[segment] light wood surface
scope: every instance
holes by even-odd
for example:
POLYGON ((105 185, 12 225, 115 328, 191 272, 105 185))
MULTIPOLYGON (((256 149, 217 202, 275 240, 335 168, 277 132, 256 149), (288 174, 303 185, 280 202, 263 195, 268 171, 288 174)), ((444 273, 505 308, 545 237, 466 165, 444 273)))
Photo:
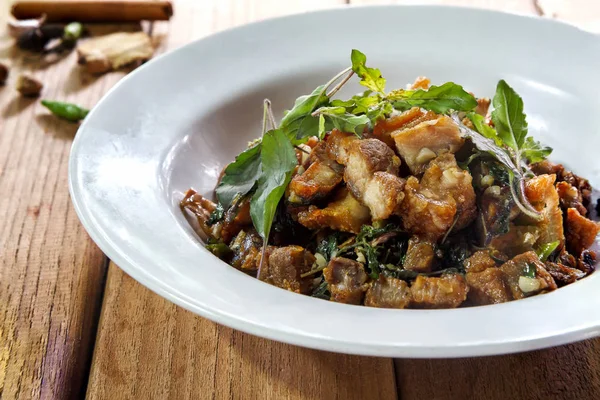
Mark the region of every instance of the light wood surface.
MULTIPOLYGON (((77 127, 49 116, 36 100, 21 99, 12 88, 19 71, 31 71, 46 84, 42 97, 70 101, 90 107, 125 74, 117 71, 98 78, 86 75, 75 63, 74 54, 54 64, 43 64, 16 50, 6 35, 0 37, 0 61, 12 66, 8 84, 0 89, 0 399, 81 398, 85 392, 90 399, 256 399, 577 399, 600 399, 600 339, 547 350, 508 356, 450 360, 395 360, 341 355, 305 349, 261 339, 214 324, 180 308, 150 292, 107 261, 81 227, 70 202, 67 185, 67 166, 69 147, 77 127)), ((155 23, 154 36, 159 53, 177 47, 199 37, 240 24, 282 14, 299 12, 340 4, 343 0, 178 0, 174 1, 175 17, 170 23, 155 23)), ((600 31, 600 2, 583 0, 436 0, 428 1, 392 1, 396 3, 456 4, 537 14, 566 20, 591 30, 600 31)), ((132 29, 136 26, 96 26, 93 31, 132 29)), ((8 7, 0 6, 0 27, 7 19, 8 7)), ((380 1, 355 0, 351 3, 384 3, 380 1)))

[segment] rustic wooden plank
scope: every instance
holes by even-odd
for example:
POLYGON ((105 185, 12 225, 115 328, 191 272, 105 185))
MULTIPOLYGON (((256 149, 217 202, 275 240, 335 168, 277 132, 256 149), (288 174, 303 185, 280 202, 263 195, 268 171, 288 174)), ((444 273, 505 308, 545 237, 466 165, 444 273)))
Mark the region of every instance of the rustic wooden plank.
MULTIPOLYGON (((396 399, 396 392, 392 360, 342 355, 306 349, 265 340, 215 324, 178 307, 147 290, 128 276, 115 265, 110 264, 87 396, 91 399, 150 398, 180 399, 225 398, 306 399, 363 399, 367 398, 396 399)), ((169 34, 162 48, 171 48, 211 32, 265 17, 334 5, 342 1, 304 1, 215 1, 192 3, 176 3, 176 19, 168 26, 169 34)))
MULTIPOLYGON (((493 357, 447 360, 395 360, 395 366, 399 399, 407 400, 431 399, 442 400, 482 399, 489 400, 522 399, 598 399, 600 391, 600 340, 596 339, 570 345, 521 354, 493 357)), ((433 0, 420 3, 452 4, 526 13, 534 13, 548 17, 559 18, 591 30, 600 31, 600 8, 598 3, 584 0, 540 0, 535 1, 507 0, 433 0)), ((370 3, 370 0, 352 0, 352 3, 370 3)), ((415 3, 410 1, 390 1, 396 3, 415 3)))
POLYGON ((106 292, 88 391, 89 399, 147 398, 182 399, 226 398, 297 399, 363 399, 367 398, 396 399, 392 360, 335 354, 296 347, 259 338, 221 326, 199 317, 161 298, 140 285, 114 265, 110 266, 106 292))
MULTIPOLYGON (((0 250, 0 399, 75 398, 84 393, 91 358, 106 272, 106 258, 89 238, 79 222, 70 201, 67 182, 68 154, 77 125, 61 121, 49 115, 36 99, 21 98, 14 88, 14 82, 19 72, 28 71, 44 82, 43 97, 75 102, 88 107, 93 106, 105 91, 124 74, 115 73, 99 79, 88 76, 77 67, 75 53, 54 64, 42 64, 35 56, 18 51, 13 45, 13 40, 4 35, 0 41, 0 59, 11 66, 8 83, 0 89, 0 250)), ((8 13, 6 1, 0 8, 0 26, 5 27, 8 13)))

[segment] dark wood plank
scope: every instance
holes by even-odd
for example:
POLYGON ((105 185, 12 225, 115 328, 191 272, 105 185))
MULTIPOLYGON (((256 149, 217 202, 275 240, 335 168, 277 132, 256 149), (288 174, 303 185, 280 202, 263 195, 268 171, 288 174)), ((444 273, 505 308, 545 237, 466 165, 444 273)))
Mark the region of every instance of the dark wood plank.
MULTIPOLYGON (((83 74, 76 65, 76 55, 72 54, 53 65, 42 64, 35 56, 18 51, 13 44, 13 40, 5 35, 0 40, 0 59, 11 66, 9 80, 0 90, 0 375, 0 399, 77 398, 84 392, 90 363, 106 273, 107 259, 89 238, 79 222, 69 198, 67 176, 69 150, 78 125, 61 121, 49 115, 36 99, 22 99, 13 87, 18 74, 24 70, 32 74, 44 83, 43 97, 74 102, 89 107, 94 105, 105 91, 123 75, 115 73, 99 79, 83 74)), ((0 25, 5 27, 8 14, 7 3, 3 3, 0 12, 0 25)))

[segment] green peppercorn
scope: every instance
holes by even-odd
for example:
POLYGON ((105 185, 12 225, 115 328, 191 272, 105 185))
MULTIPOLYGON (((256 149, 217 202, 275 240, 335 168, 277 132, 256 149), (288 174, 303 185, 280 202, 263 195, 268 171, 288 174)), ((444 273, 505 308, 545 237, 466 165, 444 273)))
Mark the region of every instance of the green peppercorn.
POLYGON ((46 100, 42 100, 41 103, 43 105, 51 111, 55 115, 59 117, 70 121, 75 122, 79 121, 85 118, 90 111, 77 105, 70 103, 46 100))

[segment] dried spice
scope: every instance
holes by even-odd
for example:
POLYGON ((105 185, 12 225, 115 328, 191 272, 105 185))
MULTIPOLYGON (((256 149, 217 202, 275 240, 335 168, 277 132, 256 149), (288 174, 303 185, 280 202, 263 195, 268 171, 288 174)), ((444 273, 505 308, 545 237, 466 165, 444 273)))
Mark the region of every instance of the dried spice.
POLYGON ((90 73, 99 74, 113 70, 132 64, 140 64, 146 61, 152 57, 154 50, 149 36, 143 32, 121 32, 90 39, 78 45, 77 50, 79 58, 79 63, 85 66, 90 73))
POLYGON ((30 75, 22 74, 17 77, 16 83, 16 88, 23 96, 30 97, 36 97, 40 94, 43 87, 42 83, 30 75))

